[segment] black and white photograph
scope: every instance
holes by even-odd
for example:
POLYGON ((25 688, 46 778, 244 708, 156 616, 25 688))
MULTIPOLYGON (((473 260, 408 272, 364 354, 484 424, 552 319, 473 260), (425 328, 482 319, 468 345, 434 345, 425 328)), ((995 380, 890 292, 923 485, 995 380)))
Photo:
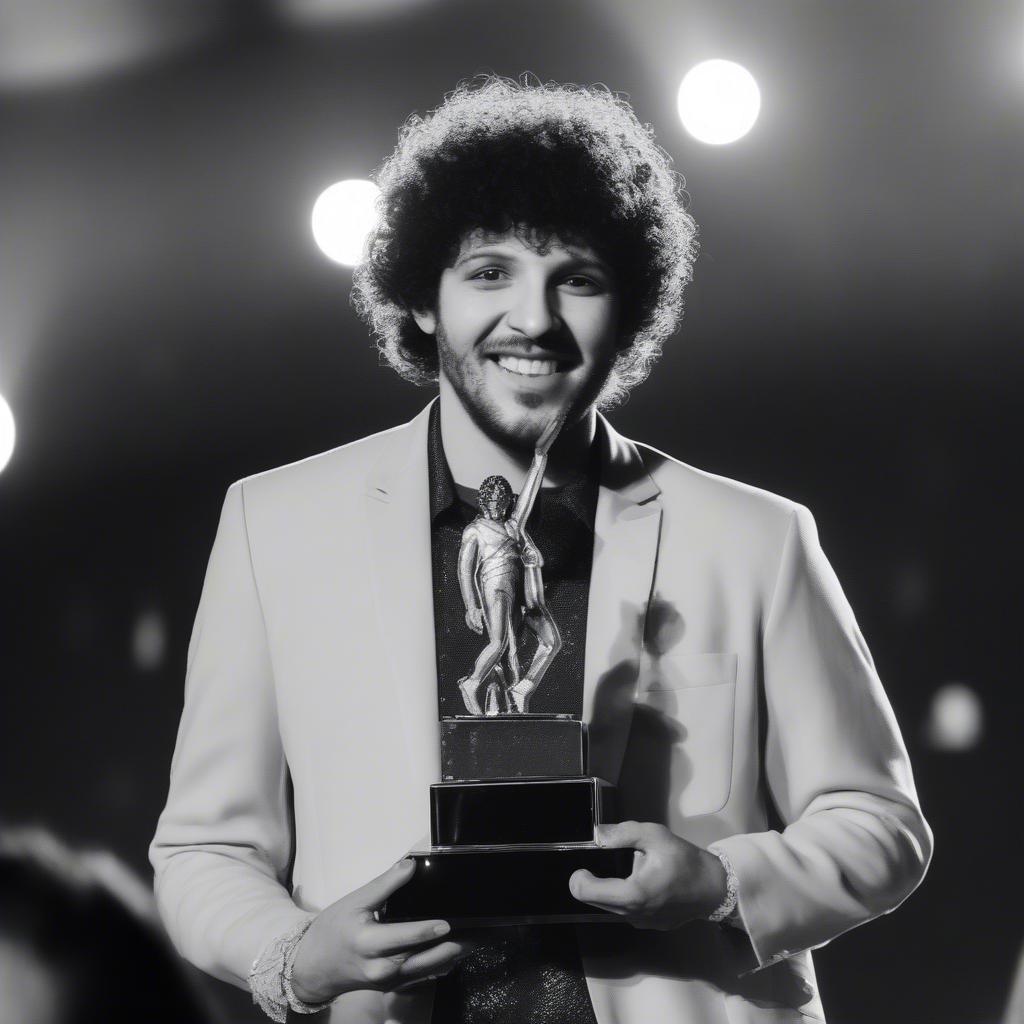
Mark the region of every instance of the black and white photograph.
POLYGON ((1021 543, 1016 488, 1024 379, 1024 6, 990 0, 247 0, 0 0, 0 1024, 250 1024, 306 1020, 358 1024, 1024 1024, 1024 913, 1019 868, 1021 543))

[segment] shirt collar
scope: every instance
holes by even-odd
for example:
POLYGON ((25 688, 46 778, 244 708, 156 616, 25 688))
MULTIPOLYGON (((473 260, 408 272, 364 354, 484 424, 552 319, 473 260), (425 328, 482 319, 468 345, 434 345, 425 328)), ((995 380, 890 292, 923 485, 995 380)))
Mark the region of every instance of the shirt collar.
POLYGON ((444 451, 440 426, 439 401, 435 401, 430 408, 428 435, 428 463, 431 522, 443 512, 454 506, 459 500, 452 475, 444 451))

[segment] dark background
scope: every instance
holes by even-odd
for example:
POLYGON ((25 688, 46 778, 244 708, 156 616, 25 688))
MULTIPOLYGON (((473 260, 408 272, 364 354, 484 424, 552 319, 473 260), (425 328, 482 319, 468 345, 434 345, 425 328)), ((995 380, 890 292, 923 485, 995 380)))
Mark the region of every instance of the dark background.
MULTIPOLYGON (((807 503, 880 667, 911 753, 937 850, 928 880, 899 912, 837 940, 814 958, 832 1024, 872 1021, 989 1022, 999 1019, 1022 937, 1018 855, 1007 819, 1019 809, 1021 547, 1016 489, 1021 412, 1024 17, 1019 6, 986 0, 817 3, 780 0, 474 2, 293 0, 275 3, 0 0, 0 387, 18 418, 18 449, 0 481, 0 815, 9 822, 42 822, 76 843, 106 844, 147 875, 146 848, 162 805, 180 705, 185 649, 224 490, 235 479, 357 438, 411 417, 430 397, 386 371, 348 302, 351 273, 321 256, 308 231, 312 201, 333 180, 367 176, 389 151, 404 117, 433 108, 459 79, 483 71, 607 85, 628 94, 686 178, 703 241, 684 324, 653 375, 611 419, 618 428, 696 465, 807 503), (674 94, 685 70, 709 56, 739 60, 759 80, 764 108, 751 134, 732 146, 703 146, 681 129, 674 94), (980 743, 959 752, 926 743, 925 725, 936 690, 953 681, 972 687, 985 713, 980 743)), ((261 1020, 242 994, 211 982, 231 1021, 261 1020)))

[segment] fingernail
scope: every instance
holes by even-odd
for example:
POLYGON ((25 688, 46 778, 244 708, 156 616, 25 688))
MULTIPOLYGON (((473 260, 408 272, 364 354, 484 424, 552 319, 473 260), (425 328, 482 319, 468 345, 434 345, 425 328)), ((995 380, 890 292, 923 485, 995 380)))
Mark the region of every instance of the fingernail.
POLYGON ((446 935, 451 930, 451 926, 445 922, 441 922, 434 927, 433 931, 436 936, 446 935))

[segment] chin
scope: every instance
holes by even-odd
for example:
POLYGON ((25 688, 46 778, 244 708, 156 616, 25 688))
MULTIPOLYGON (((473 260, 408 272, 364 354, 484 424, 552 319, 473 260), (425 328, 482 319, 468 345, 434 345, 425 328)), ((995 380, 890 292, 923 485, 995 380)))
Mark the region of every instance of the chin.
POLYGON ((442 369, 459 400, 478 428, 495 443, 507 449, 532 454, 535 445, 553 417, 568 411, 568 423, 576 422, 588 406, 587 396, 592 392, 596 395, 603 380, 593 375, 583 381, 572 379, 561 381, 557 387, 543 389, 524 386, 509 386, 505 380, 495 381, 485 373, 467 373, 465 366, 456 362, 449 366, 442 358, 442 369))
POLYGON ((543 396, 531 392, 473 403, 470 408, 474 421, 496 443, 518 450, 532 450, 549 421, 561 409, 561 403, 552 402, 543 396))

